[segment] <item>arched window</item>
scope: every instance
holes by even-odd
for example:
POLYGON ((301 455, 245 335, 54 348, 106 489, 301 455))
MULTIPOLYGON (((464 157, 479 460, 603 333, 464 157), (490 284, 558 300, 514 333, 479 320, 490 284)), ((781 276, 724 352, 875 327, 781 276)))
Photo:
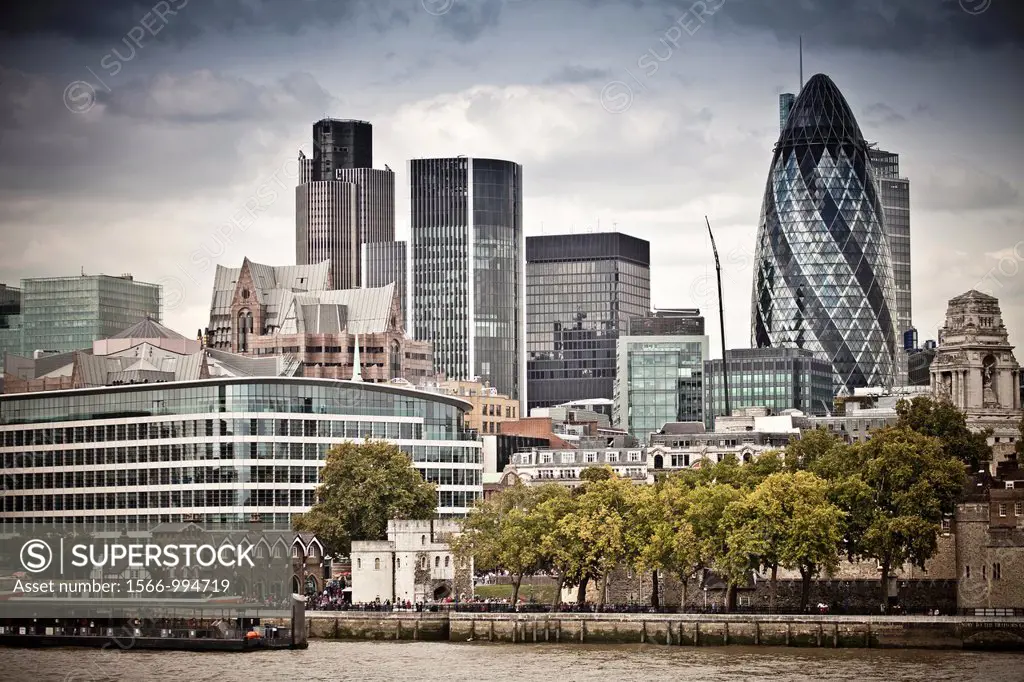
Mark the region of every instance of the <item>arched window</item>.
POLYGON ((401 567, 401 562, 400 558, 396 558, 396 568, 400 569, 401 567))
POLYGON ((435 559, 435 568, 441 567, 440 566, 440 556, 436 556, 435 559))
POLYGON ((402 355, 400 344, 398 340, 392 340, 390 352, 390 373, 392 378, 398 377, 401 375, 402 355))
POLYGON ((236 342, 237 352, 248 352, 249 338, 253 329, 253 324, 252 313, 247 309, 243 309, 239 312, 236 324, 236 342))
POLYGON ((357 568, 360 569, 361 569, 361 558, 357 558, 357 568))
POLYGON ((380 570, 381 566, 380 560, 379 558, 375 558, 374 563, 374 569, 376 570, 380 570))
POLYGON ((427 536, 423 535, 421 537, 421 545, 424 546, 425 546, 426 542, 426 537, 427 536))
POLYGON ((445 568, 447 568, 449 567, 450 557, 446 556, 444 562, 445 568))

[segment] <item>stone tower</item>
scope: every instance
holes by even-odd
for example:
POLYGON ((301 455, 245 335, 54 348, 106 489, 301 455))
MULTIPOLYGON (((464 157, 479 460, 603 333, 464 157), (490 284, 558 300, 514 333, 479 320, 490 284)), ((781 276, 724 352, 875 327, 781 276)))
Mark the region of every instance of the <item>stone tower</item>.
POLYGON ((1020 386, 1020 366, 1013 353, 1002 318, 997 298, 972 290, 949 301, 945 325, 939 332, 939 343, 935 359, 931 366, 931 388, 936 396, 949 400, 967 415, 968 426, 979 430, 989 428, 994 430, 990 441, 994 448, 993 465, 1014 449, 1013 443, 1019 435, 1018 424, 1021 417, 1020 386))

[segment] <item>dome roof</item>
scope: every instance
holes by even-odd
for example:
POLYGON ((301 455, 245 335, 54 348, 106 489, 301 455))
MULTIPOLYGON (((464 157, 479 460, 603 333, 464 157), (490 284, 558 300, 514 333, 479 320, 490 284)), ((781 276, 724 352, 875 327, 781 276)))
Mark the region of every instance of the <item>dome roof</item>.
POLYGON ((815 74, 803 88, 793 104, 779 139, 779 146, 812 143, 850 143, 860 145, 865 144, 864 138, 848 103, 833 81, 825 74, 815 74))

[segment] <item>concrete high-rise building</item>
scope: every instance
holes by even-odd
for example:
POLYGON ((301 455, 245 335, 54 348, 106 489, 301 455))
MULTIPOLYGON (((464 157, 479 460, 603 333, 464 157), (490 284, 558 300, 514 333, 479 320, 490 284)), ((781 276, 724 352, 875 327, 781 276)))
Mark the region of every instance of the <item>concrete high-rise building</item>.
POLYGON ((64 352, 91 348, 93 341, 108 338, 136 323, 148 319, 160 322, 162 294, 160 285, 136 282, 132 276, 83 275, 70 277, 22 279, 21 303, 22 333, 21 352, 28 355, 38 350, 64 352))
POLYGON ((299 152, 299 184, 296 190, 296 263, 300 265, 314 264, 329 259, 333 265, 332 284, 337 289, 357 288, 363 282, 361 244, 395 241, 395 178, 392 169, 372 169, 372 127, 368 122, 326 119, 313 124, 314 157, 310 159, 299 152))
POLYGON ((362 284, 364 288, 382 287, 393 283, 398 293, 401 313, 400 322, 402 328, 408 331, 408 272, 407 243, 403 241, 367 242, 362 245, 362 284))
POLYGON ((614 388, 616 339, 630 317, 644 316, 650 310, 650 246, 647 241, 616 232, 609 233, 539 236, 526 238, 526 332, 528 408, 548 407, 583 399, 612 398, 614 388))
POLYGON ((780 131, 785 128, 785 125, 796 98, 793 93, 782 93, 779 97, 779 117, 780 131))
POLYGON ((355 288, 359 286, 359 190, 355 183, 332 180, 328 181, 312 181, 296 187, 296 265, 312 265, 329 260, 331 265, 330 288, 339 289, 355 288))
POLYGON ((478 377, 501 393, 526 403, 524 346, 525 248, 522 220, 522 166, 507 160, 457 157, 410 160, 409 167, 411 190, 411 290, 412 330, 416 339, 433 342, 436 369, 450 379, 470 379, 478 377))
POLYGON ((827 76, 818 73, 807 84, 796 99, 775 149, 768 177, 758 233, 752 301, 752 344, 756 347, 803 347, 832 361, 835 389, 894 385, 896 305, 892 259, 879 189, 869 156, 869 147, 844 96, 827 76))
POLYGON ((333 119, 327 118, 313 124, 313 152, 311 181, 326 181, 335 180, 337 169, 373 168, 373 136, 372 125, 365 121, 333 119))
MULTIPOLYGON (((910 180, 900 176, 899 154, 871 148, 869 153, 881 200, 892 259, 895 300, 895 337, 898 344, 902 341, 904 333, 913 328, 912 314, 911 269, 910 180)), ((908 384, 908 355, 900 345, 896 354, 896 385, 903 386, 908 384)))

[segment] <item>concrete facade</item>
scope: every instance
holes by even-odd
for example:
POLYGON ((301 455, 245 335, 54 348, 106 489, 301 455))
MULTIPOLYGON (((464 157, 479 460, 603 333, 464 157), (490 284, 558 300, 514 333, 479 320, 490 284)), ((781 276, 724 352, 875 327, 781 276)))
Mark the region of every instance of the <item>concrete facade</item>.
POLYGON ((968 426, 976 430, 990 429, 992 433, 989 442, 993 447, 993 466, 1010 457, 1020 436, 1018 427, 1022 414, 1020 390, 1021 368, 1014 355, 1002 317, 998 299, 973 290, 949 300, 945 325, 939 332, 939 343, 936 356, 930 367, 932 392, 937 397, 948 400, 967 415, 968 426))

